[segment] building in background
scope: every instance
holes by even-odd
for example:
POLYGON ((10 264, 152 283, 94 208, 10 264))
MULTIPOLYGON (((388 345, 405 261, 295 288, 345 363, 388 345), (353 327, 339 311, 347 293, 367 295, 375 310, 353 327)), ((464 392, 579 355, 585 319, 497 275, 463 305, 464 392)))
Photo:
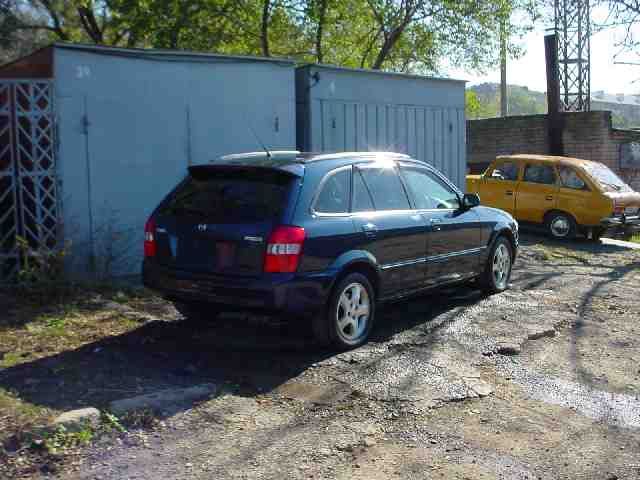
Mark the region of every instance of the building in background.
POLYGON ((619 128, 640 128, 640 95, 610 94, 601 90, 591 93, 591 110, 604 111, 612 111, 614 125, 619 128))
POLYGON ((61 43, 53 45, 0 68, 0 280, 16 272, 21 255, 16 242, 18 236, 25 237, 33 249, 51 249, 71 241, 67 270, 80 275, 111 275, 138 274, 141 261, 144 223, 163 196, 185 176, 188 165, 208 163, 225 154, 261 150, 263 145, 274 150, 342 151, 398 151, 435 165, 462 187, 465 173, 464 82, 323 66, 296 67, 291 60, 220 55, 179 51, 130 49, 61 43))

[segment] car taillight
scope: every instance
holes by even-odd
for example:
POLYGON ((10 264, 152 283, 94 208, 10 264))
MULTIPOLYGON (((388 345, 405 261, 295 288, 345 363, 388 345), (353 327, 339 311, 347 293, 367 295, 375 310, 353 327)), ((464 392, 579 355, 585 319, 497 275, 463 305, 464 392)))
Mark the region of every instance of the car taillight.
POLYGON ((614 216, 620 215, 624 214, 625 210, 625 206, 615 201, 614 202, 614 216))
POLYGON ((268 240, 264 265, 264 271, 268 273, 292 273, 296 271, 301 257, 303 244, 305 239, 305 231, 303 227, 289 226, 278 226, 272 232, 268 240))
POLYGON ((155 237, 156 233, 156 225, 155 221, 152 216, 146 223, 144 229, 144 257, 154 257, 156 254, 156 241, 155 237))

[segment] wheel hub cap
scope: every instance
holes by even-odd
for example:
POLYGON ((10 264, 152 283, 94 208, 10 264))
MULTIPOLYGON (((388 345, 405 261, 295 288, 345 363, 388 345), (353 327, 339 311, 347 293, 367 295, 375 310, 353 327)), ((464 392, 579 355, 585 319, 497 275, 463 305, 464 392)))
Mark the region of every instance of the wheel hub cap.
POLYGON ((336 313, 336 318, 339 334, 347 340, 352 341, 358 340, 365 333, 368 322, 370 313, 370 301, 369 296, 365 287, 358 283, 352 283, 345 288, 340 296, 336 313))
POLYGON ((505 288, 508 280, 511 266, 511 258, 508 249, 505 244, 500 244, 495 251, 493 261, 493 271, 494 281, 497 288, 501 289, 505 288))
POLYGON ((553 235, 559 237, 563 237, 567 235, 570 229, 569 223, 567 219, 562 217, 560 217, 553 220, 551 224, 551 228, 553 235))

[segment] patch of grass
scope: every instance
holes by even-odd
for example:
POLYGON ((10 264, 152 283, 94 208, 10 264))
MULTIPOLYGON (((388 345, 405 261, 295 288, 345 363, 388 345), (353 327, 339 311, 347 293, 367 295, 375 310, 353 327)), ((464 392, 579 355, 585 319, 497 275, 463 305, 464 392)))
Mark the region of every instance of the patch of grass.
POLYGON ((46 408, 35 405, 24 401, 14 394, 4 389, 0 388, 0 442, 2 441, 3 433, 7 433, 12 423, 14 426, 23 427, 46 421, 52 416, 52 411, 46 408))
POLYGON ((89 444, 94 437, 95 433, 94 429, 88 425, 78 430, 68 430, 64 425, 60 425, 52 432, 46 433, 43 440, 34 442, 34 446, 44 446, 48 453, 53 454, 58 454, 70 449, 89 444))
POLYGON ((20 355, 14 352, 6 352, 3 357, 1 362, 0 360, 0 367, 7 368, 15 365, 19 363, 20 363, 21 359, 20 355))

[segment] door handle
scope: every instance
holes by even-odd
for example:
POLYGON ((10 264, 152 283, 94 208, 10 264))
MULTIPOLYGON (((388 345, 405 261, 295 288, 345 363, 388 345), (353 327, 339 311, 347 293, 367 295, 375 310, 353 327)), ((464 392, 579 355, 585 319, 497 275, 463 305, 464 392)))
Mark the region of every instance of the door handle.
POLYGON ((512 196, 513 195, 513 191, 509 190, 508 190, 504 193, 508 196, 512 196))
POLYGON ((375 237, 378 229, 376 225, 372 223, 367 223, 363 225, 362 226, 362 230, 368 238, 369 237, 375 237))
POLYGON ((544 198, 546 198, 546 200, 553 200, 553 196, 552 195, 548 195, 544 198))
POLYGON ((429 220, 432 226, 432 230, 435 231, 441 231, 442 227, 441 228, 442 219, 440 218, 432 218, 429 220))

